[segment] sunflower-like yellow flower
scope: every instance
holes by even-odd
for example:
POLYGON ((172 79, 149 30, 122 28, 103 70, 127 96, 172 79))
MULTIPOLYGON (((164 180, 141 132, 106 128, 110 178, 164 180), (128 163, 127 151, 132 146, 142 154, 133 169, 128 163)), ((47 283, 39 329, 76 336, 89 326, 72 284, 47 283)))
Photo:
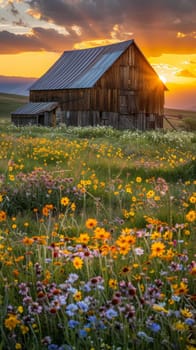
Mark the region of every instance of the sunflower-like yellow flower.
POLYGON ((156 242, 152 244, 151 247, 151 257, 160 257, 164 254, 165 250, 165 244, 161 242, 156 242))
POLYGON ((73 260, 73 264, 76 269, 81 269, 83 265, 83 260, 79 257, 75 257, 73 260))
POLYGON ((190 210, 186 215, 186 220, 189 222, 194 222, 196 219, 196 211, 194 210, 190 210))

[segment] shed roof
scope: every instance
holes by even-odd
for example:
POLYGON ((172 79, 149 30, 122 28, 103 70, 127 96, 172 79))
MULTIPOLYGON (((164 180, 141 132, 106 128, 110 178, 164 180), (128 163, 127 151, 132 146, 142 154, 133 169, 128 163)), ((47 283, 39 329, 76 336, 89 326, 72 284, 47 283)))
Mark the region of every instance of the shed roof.
POLYGON ((20 107, 10 114, 15 115, 36 115, 45 112, 49 112, 55 109, 58 105, 58 103, 56 102, 31 102, 29 103, 24 105, 20 107))
POLYGON ((67 89, 88 88, 92 88, 98 80, 112 65, 120 56, 120 55, 135 41, 131 40, 126 41, 110 45, 86 49, 69 51, 65 51, 52 67, 39 79, 31 86, 30 90, 49 90, 67 89))

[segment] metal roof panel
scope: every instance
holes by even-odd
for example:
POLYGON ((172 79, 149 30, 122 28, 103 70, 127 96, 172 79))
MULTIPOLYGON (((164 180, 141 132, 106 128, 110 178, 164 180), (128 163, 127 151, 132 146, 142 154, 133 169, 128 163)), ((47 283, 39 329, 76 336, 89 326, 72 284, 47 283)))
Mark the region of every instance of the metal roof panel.
POLYGON ((34 102, 36 103, 31 102, 29 103, 24 105, 20 107, 10 114, 14 115, 18 114, 23 115, 35 115, 39 113, 52 111, 54 109, 58 106, 58 103, 56 102, 34 102))
POLYGON ((115 44, 105 46, 79 50, 68 51, 64 52, 61 56, 51 68, 39 79, 31 86, 30 90, 54 90, 63 89, 90 88, 94 86, 97 81, 111 66, 120 56, 133 42, 133 39, 128 41, 122 42, 115 44))

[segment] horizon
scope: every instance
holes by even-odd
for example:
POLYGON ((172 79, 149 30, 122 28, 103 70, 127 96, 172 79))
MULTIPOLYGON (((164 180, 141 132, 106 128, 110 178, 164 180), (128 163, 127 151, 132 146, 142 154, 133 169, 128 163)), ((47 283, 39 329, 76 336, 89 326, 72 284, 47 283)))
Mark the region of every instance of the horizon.
POLYGON ((145 0, 136 1, 132 0, 88 0, 56 0, 54 5, 54 0, 0 0, 1 19, 0 30, 0 76, 16 79, 27 78, 38 79, 54 64, 64 51, 106 45, 133 39, 148 61, 167 87, 169 91, 165 93, 165 108, 196 109, 196 0, 188 0, 185 4, 184 0, 164 0, 149 0, 147 4, 145 0))

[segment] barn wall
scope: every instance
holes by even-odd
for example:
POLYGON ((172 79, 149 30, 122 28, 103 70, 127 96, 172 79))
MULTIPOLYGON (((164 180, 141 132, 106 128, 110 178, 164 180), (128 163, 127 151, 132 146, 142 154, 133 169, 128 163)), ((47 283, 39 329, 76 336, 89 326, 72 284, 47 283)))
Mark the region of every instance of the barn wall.
POLYGON ((40 114, 35 115, 13 114, 11 116, 11 120, 14 125, 19 126, 38 125, 51 126, 55 126, 56 124, 56 117, 55 110, 53 111, 47 112, 47 111, 40 114))

